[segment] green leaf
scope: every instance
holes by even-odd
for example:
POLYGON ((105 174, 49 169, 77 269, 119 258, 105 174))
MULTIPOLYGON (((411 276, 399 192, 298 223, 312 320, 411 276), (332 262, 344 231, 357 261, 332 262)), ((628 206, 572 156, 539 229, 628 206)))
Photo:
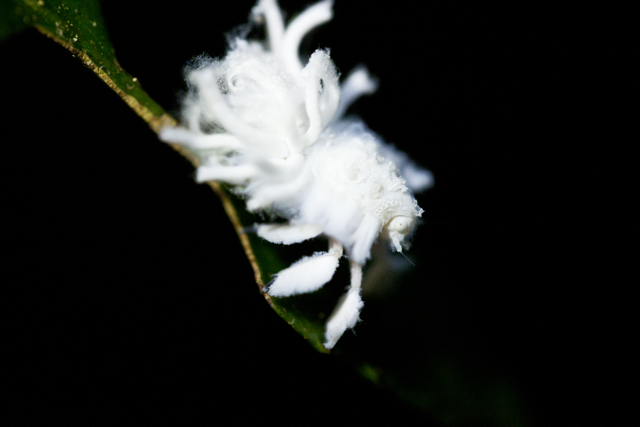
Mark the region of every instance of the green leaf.
POLYGON ((8 1, 0 2, 0 42, 12 35, 30 26, 32 19, 25 13, 27 9, 25 9, 21 2, 10 0, 8 1))
POLYGON ((141 117, 155 130, 176 122, 163 109, 146 94, 137 79, 122 69, 115 56, 115 51, 109 40, 97 0, 11 0, 1 5, 2 19, 0 23, 0 36, 5 37, 28 26, 34 27, 42 33, 67 49, 87 67, 95 73, 113 90, 141 117))

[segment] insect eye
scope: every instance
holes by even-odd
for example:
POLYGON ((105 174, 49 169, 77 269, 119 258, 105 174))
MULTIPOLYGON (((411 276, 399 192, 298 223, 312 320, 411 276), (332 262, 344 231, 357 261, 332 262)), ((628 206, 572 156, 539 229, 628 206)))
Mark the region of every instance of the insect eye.
POLYGON ((410 218, 403 216, 397 216, 389 222, 388 229, 391 231, 395 231, 403 234, 409 231, 410 226, 411 222, 410 218))

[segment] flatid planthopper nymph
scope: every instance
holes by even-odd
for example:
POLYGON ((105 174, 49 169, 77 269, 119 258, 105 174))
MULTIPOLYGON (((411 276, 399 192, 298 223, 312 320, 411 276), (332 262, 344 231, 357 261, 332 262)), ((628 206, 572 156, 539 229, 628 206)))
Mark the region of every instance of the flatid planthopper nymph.
POLYGON ((344 119, 345 110, 361 95, 373 93, 378 86, 363 66, 355 69, 341 82, 328 50, 318 49, 302 62, 298 50, 303 36, 315 27, 332 19, 332 1, 322 1, 309 7, 285 26, 281 12, 275 0, 260 0, 252 11, 252 20, 266 23, 267 41, 255 41, 237 37, 231 41, 227 55, 223 59, 197 58, 187 69, 188 93, 182 105, 182 127, 164 127, 159 136, 164 141, 184 145, 201 159, 197 174, 197 182, 213 180, 228 183, 234 192, 245 199, 248 212, 265 212, 267 217, 280 217, 286 222, 257 225, 256 233, 268 242, 289 245, 322 235, 328 238, 328 250, 306 256, 277 274, 265 290, 270 296, 283 297, 316 291, 331 280, 341 258, 346 255, 350 263, 351 279, 350 287, 326 322, 324 347, 331 349, 346 330, 355 326, 364 303, 361 298, 362 267, 370 257, 372 246, 379 236, 389 240, 393 249, 401 253, 422 211, 412 193, 428 188, 434 182, 431 173, 415 165, 405 154, 386 144, 358 119, 344 119))

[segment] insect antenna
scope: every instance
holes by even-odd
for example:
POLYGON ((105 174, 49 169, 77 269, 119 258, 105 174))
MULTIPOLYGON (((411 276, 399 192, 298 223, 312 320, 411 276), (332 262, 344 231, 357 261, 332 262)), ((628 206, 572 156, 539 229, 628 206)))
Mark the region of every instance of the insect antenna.
POLYGON ((415 267, 415 264, 402 252, 399 253, 404 256, 411 265, 415 267))

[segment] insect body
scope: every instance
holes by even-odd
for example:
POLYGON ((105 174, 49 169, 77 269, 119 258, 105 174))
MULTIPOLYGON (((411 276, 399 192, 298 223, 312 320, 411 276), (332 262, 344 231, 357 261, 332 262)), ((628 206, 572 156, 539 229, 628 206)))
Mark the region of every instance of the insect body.
POLYGON ((355 69, 340 85, 335 67, 326 50, 315 50, 304 67, 298 56, 298 47, 303 36, 311 29, 332 18, 332 1, 323 1, 308 8, 285 28, 276 0, 260 0, 253 10, 254 19, 267 21, 268 43, 252 42, 239 38, 233 41, 225 58, 221 60, 199 58, 187 71, 190 92, 183 105, 184 127, 163 129, 159 135, 162 140, 186 145, 202 159, 197 171, 197 181, 219 180, 231 184, 235 192, 246 198, 248 211, 264 212, 284 218, 285 224, 260 224, 256 230, 258 235, 272 243, 293 244, 322 235, 329 237, 329 250, 304 257, 275 276, 267 291, 272 296, 283 297, 317 290, 331 280, 341 258, 346 252, 351 268, 351 287, 327 321, 324 346, 331 349, 346 329, 354 327, 363 304, 360 295, 362 267, 370 256, 371 247, 381 233, 401 252, 405 237, 411 232, 422 211, 410 192, 427 188, 433 182, 430 173, 415 166, 404 154, 385 144, 360 121, 343 119, 344 112, 352 102, 362 95, 375 91, 376 85, 364 68, 355 69))

